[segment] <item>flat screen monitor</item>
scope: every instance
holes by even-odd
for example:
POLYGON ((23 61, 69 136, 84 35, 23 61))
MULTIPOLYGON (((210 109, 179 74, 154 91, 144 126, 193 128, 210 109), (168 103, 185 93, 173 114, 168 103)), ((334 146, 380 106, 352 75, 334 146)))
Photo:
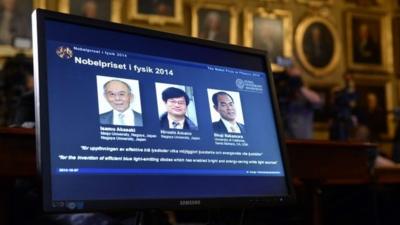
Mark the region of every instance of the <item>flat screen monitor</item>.
POLYGON ((246 207, 283 203, 294 196, 285 162, 285 145, 282 138, 279 116, 268 57, 265 51, 224 44, 171 34, 37 9, 33 14, 33 27, 35 96, 38 163, 43 183, 43 200, 45 210, 58 212, 140 208, 198 208, 236 206, 246 207))

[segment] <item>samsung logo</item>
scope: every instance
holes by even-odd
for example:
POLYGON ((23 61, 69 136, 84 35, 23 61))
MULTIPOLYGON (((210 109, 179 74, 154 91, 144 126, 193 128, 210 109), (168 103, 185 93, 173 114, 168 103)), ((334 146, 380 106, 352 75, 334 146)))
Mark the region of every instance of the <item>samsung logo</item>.
POLYGON ((201 201, 199 200, 180 200, 179 205, 183 206, 196 205, 200 205, 201 203, 201 201))

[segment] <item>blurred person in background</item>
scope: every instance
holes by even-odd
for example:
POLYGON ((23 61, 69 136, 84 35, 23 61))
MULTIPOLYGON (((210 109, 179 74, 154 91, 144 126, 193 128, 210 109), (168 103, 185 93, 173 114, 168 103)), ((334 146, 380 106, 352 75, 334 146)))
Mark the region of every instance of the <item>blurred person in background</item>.
POLYGON ((313 139, 313 126, 314 110, 319 107, 322 103, 320 96, 314 91, 304 85, 302 78, 302 72, 298 67, 294 66, 291 60, 278 57, 278 64, 285 68, 283 72, 275 74, 274 78, 278 95, 278 99, 287 138, 300 139, 313 139))
POLYGON ((333 103, 331 115, 331 119, 329 128, 330 134, 330 140, 343 140, 341 141, 349 140, 352 132, 357 125, 358 121, 356 110, 357 100, 357 95, 353 78, 351 75, 345 75, 344 77, 345 83, 344 87, 334 92, 333 103))
POLYGON ((3 69, 0 73, 0 93, 2 93, 1 111, 0 126, 5 126, 18 127, 22 126, 33 127, 34 117, 34 105, 33 82, 33 70, 32 59, 22 54, 19 54, 14 57, 6 59, 3 69), (24 125, 25 121, 28 123, 24 125))

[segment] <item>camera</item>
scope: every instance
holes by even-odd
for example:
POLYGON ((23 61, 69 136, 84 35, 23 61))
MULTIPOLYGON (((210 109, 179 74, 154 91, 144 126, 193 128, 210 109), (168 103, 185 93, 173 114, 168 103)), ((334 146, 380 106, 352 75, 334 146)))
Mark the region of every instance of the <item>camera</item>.
POLYGON ((284 70, 279 72, 275 72, 274 75, 274 79, 276 88, 278 92, 278 96, 290 97, 292 94, 303 86, 303 82, 301 78, 301 76, 292 76, 288 70, 293 67, 293 61, 289 58, 279 56, 275 59, 277 59, 277 64, 282 67, 284 68, 284 70))
POLYGON ((293 61, 289 58, 284 57, 280 56, 277 56, 276 58, 276 62, 277 64, 285 69, 289 68, 293 66, 293 61))

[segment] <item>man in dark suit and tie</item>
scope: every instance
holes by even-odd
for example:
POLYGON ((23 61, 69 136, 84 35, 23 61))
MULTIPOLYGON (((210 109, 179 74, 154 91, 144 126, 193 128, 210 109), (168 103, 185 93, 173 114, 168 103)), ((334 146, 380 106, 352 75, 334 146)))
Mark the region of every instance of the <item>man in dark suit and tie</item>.
POLYGON ((134 96, 129 85, 127 83, 120 80, 114 80, 109 81, 105 83, 103 87, 104 91, 104 96, 107 100, 110 105, 113 109, 111 111, 104 113, 100 115, 100 123, 106 125, 111 125, 134 126, 143 126, 143 122, 142 115, 130 108, 131 101, 133 103, 134 96))
POLYGON ((212 123, 213 128, 216 133, 245 133, 244 125, 236 121, 236 110, 233 99, 228 93, 224 92, 217 92, 212 96, 212 100, 214 105, 214 109, 220 114, 220 120, 212 123))

